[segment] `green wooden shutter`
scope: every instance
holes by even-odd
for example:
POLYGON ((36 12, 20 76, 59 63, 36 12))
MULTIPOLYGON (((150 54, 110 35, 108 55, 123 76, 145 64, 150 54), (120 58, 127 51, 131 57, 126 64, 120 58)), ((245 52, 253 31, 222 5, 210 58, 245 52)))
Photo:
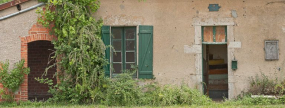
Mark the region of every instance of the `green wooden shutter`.
POLYGON ((141 26, 143 25, 139 26, 139 58, 138 63, 139 67, 139 78, 141 78, 152 79, 153 77, 153 26, 141 26))
MULTIPOLYGON (((110 26, 102 26, 102 39, 104 43, 106 46, 110 45, 110 26)), ((110 77, 110 47, 108 47, 105 51, 105 57, 108 61, 108 63, 104 68, 105 72, 105 76, 108 77, 110 77)))

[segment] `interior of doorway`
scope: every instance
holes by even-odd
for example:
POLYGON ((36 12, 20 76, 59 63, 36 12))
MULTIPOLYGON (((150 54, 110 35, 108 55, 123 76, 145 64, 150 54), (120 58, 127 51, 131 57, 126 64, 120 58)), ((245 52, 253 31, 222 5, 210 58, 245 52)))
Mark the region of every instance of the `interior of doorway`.
POLYGON ((228 63, 227 52, 227 45, 225 44, 218 44, 220 45, 214 44, 203 44, 203 74, 204 90, 204 94, 209 96, 211 99, 216 100, 221 100, 225 98, 228 98, 228 66, 227 61, 228 63))
POLYGON ((53 84, 56 84, 57 82, 56 78, 54 75, 56 71, 56 66, 52 67, 48 70, 46 74, 44 74, 46 68, 55 63, 55 60, 51 59, 52 55, 53 57, 54 46, 50 41, 46 41, 40 40, 41 41, 36 41, 28 43, 28 67, 30 68, 30 72, 28 76, 28 99, 31 101, 41 101, 46 100, 53 96, 48 92, 49 88, 47 84, 45 84, 41 83, 34 78, 44 78, 44 79, 48 78, 53 80, 53 84))

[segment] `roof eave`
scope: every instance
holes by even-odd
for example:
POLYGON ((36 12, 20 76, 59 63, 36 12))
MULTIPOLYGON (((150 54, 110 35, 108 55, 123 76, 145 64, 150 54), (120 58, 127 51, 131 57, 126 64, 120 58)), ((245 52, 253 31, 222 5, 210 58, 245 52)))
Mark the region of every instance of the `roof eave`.
POLYGON ((15 0, 8 2, 0 5, 0 11, 14 6, 25 2, 29 1, 31 0, 15 0))

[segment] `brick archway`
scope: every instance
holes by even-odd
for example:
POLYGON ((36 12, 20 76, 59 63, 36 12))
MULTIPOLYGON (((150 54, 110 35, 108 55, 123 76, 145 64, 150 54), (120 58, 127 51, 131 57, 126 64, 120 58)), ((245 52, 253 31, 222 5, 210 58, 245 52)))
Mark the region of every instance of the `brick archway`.
MULTIPOLYGON (((29 30, 29 34, 28 36, 20 37, 21 39, 21 59, 25 60, 25 62, 24 66, 27 67, 28 67, 28 43, 36 41, 44 40, 48 41, 57 40, 57 37, 54 36, 49 34, 50 29, 48 29, 37 23, 32 26, 33 27, 29 30)), ((15 100, 19 100, 24 101, 28 100, 28 75, 25 75, 24 77, 24 81, 22 85, 21 85, 19 90, 16 94, 15 96, 15 100)))

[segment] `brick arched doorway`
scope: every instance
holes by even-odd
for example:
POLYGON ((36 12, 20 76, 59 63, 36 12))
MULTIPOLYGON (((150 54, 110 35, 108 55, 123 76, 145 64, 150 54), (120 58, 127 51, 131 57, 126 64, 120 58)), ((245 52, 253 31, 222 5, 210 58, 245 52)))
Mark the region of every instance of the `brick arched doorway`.
MULTIPOLYGON (((27 68, 28 66, 32 69, 29 75, 25 75, 24 81, 20 88, 19 92, 15 95, 15 100, 19 100, 26 101, 26 100, 35 98, 36 95, 31 92, 35 92, 37 94, 39 94, 41 90, 42 91, 47 92, 46 88, 42 86, 44 85, 39 86, 35 86, 39 83, 35 83, 38 82, 34 80, 34 77, 38 77, 40 74, 36 73, 38 72, 43 73, 44 71, 43 69, 48 66, 47 63, 49 53, 50 53, 49 49, 53 48, 53 45, 51 43, 52 40, 58 39, 54 36, 49 34, 50 30, 46 28, 39 24, 34 24, 30 30, 29 31, 29 35, 24 37, 20 37, 21 39, 21 59, 25 60, 25 64, 24 64, 27 68), (33 57, 37 56, 40 58, 35 58, 33 57), (39 89, 39 92, 34 90, 39 89), (46 59, 42 59, 46 57, 48 57, 46 59), (29 57, 29 54, 33 54, 31 55, 29 57), (33 89, 31 90, 29 92, 29 89, 33 89), (32 87, 36 87, 34 88, 30 88, 32 87), (31 80, 31 82, 28 81, 31 80), (37 53, 39 54, 34 54, 37 53), (46 53, 48 54, 43 54, 46 53)), ((56 71, 56 68, 50 71, 56 71)), ((47 94, 42 94, 45 95, 47 94)), ((39 99, 41 98, 40 96, 39 99)))

